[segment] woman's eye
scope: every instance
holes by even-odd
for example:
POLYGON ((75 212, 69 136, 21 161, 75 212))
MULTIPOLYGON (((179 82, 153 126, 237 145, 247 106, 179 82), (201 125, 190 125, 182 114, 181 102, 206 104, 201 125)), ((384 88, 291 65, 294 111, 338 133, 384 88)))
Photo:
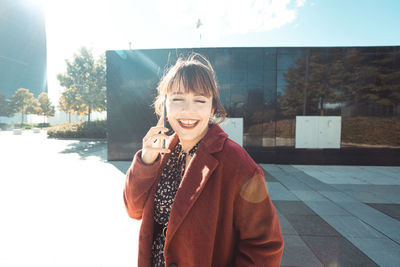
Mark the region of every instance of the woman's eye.
POLYGON ((201 100, 196 100, 196 102, 201 103, 205 103, 207 101, 201 100))
POLYGON ((176 102, 181 101, 183 101, 183 99, 172 99, 172 101, 176 102))

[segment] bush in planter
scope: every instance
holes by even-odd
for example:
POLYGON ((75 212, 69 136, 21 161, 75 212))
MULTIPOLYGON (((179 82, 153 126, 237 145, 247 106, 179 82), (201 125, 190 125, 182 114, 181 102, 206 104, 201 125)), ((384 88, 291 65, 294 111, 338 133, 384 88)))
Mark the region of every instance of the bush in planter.
POLYGON ((87 122, 79 122, 65 123, 55 126, 51 127, 47 129, 47 133, 48 137, 59 138, 106 138, 106 120, 102 121, 93 121, 89 123, 87 122))
POLYGON ((35 125, 37 126, 35 127, 42 128, 46 128, 51 126, 50 123, 39 123, 35 125))
POLYGON ((31 129, 32 127, 32 125, 27 123, 16 123, 14 126, 14 128, 25 129, 31 129))

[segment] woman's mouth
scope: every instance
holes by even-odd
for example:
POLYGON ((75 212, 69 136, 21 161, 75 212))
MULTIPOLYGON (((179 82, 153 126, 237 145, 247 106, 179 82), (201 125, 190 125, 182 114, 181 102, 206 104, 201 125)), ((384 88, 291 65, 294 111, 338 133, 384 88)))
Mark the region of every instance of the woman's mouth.
POLYGON ((182 128, 187 129, 192 129, 197 126, 197 125, 199 121, 199 120, 184 119, 180 119, 179 121, 178 119, 178 122, 182 128))

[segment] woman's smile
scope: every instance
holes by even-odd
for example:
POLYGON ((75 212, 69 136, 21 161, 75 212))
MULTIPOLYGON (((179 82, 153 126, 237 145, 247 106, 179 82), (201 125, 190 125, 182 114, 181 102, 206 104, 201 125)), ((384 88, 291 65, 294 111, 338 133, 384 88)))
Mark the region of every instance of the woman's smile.
POLYGON ((200 120, 184 119, 178 119, 178 122, 181 127, 185 129, 194 129, 197 125, 199 121, 200 120))

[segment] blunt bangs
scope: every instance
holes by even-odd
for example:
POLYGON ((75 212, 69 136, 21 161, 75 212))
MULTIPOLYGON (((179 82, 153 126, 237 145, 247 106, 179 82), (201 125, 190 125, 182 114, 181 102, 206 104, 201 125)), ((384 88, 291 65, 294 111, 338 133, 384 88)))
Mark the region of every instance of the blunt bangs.
POLYGON ((214 84, 206 70, 203 69, 197 65, 191 64, 190 63, 184 65, 178 69, 176 73, 172 79, 166 84, 165 93, 170 93, 176 91, 187 93, 192 93, 206 96, 207 97, 214 97, 214 93, 216 85, 214 84))

